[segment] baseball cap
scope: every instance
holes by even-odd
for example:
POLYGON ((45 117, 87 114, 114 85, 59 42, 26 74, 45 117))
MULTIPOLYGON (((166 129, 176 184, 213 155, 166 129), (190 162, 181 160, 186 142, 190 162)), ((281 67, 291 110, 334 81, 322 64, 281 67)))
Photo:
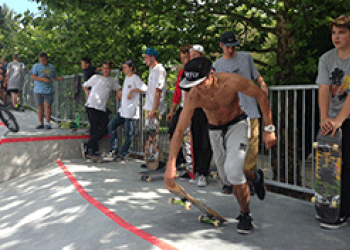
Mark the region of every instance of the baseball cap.
POLYGON ((191 87, 193 87, 199 84, 204 80, 207 78, 210 73, 212 68, 212 64, 210 60, 208 58, 204 57, 198 57, 193 59, 187 63, 184 69, 183 75, 184 77, 182 81, 180 82, 179 87, 185 91, 189 91, 191 87))
POLYGON ((204 48, 200 45, 198 44, 194 45, 193 45, 191 49, 188 51, 194 51, 192 50, 197 51, 203 54, 204 56, 205 54, 204 48))
POLYGON ((221 42, 223 46, 228 47, 232 47, 239 46, 240 44, 237 40, 235 34, 231 31, 226 31, 221 35, 220 42, 221 42))
POLYGON ((147 47, 144 53, 145 54, 149 55, 150 56, 158 57, 158 55, 159 55, 157 50, 156 49, 151 47, 147 47))

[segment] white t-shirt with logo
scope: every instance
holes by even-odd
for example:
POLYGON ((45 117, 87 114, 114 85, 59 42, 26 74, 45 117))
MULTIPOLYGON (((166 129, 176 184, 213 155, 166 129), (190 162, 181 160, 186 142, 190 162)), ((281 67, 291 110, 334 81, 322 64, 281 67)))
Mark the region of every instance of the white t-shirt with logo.
POLYGON ((106 106, 110 91, 115 90, 113 91, 117 91, 120 89, 120 85, 117 83, 113 77, 108 77, 108 78, 101 75, 93 75, 89 80, 85 82, 83 86, 89 88, 87 87, 91 87, 91 91, 88 99, 85 105, 86 107, 91 108, 102 111, 106 112, 106 106))
POLYGON ((128 95, 131 89, 138 89, 144 92, 148 89, 146 84, 142 81, 140 77, 135 74, 134 74, 130 77, 126 76, 125 80, 124 81, 122 92, 122 102, 121 106, 118 111, 120 113, 121 117, 131 119, 139 119, 140 115, 139 103, 140 97, 140 93, 132 93, 131 99, 128 99, 128 95))
POLYGON ((150 71, 148 79, 148 89, 146 93, 146 99, 145 104, 143 108, 148 111, 152 111, 153 107, 154 97, 155 97, 156 89, 161 89, 162 93, 160 97, 159 106, 159 113, 163 115, 166 110, 166 105, 165 101, 166 93, 166 71, 162 64, 157 64, 154 68, 150 68, 150 71))

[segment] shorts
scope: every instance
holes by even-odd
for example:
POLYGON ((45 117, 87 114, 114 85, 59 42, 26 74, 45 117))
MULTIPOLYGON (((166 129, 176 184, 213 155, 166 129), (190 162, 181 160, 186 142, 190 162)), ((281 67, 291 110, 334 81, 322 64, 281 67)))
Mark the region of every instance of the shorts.
POLYGON ((15 94, 20 93, 21 93, 21 89, 7 89, 8 94, 13 93, 17 93, 15 94))
POLYGON ((250 134, 250 123, 245 114, 244 113, 225 125, 217 126, 209 125, 209 132, 213 153, 213 158, 218 170, 221 179, 224 185, 242 185, 247 181, 243 171, 245 159, 247 154, 250 134))
POLYGON ((53 101, 53 94, 44 94, 34 93, 35 98, 38 106, 42 104, 43 104, 43 102, 47 103, 47 104, 51 105, 53 101))
POLYGON ((248 150, 244 165, 244 169, 249 171, 253 171, 256 169, 257 159, 258 161, 259 143, 259 127, 260 123, 258 118, 254 119, 250 119, 250 127, 251 125, 250 131, 251 131, 249 143, 248 150))

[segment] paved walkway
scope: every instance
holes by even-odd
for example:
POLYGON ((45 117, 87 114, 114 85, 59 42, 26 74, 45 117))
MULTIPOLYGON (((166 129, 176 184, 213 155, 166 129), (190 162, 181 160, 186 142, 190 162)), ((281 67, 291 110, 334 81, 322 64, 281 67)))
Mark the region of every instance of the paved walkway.
POLYGON ((126 163, 88 163, 83 160, 62 160, 62 167, 56 162, 25 176, 0 184, 0 249, 32 250, 62 249, 66 250, 127 249, 137 250, 142 249, 217 249, 224 250, 297 249, 349 249, 350 237, 349 225, 337 231, 328 231, 320 228, 314 217, 314 209, 312 203, 272 193, 268 193, 266 198, 263 202, 252 196, 251 205, 257 228, 249 235, 241 235, 236 232, 237 222, 235 218, 240 211, 233 195, 228 196, 221 193, 215 180, 211 180, 209 186, 201 189, 187 183, 181 183, 188 192, 227 218, 229 223, 219 228, 197 222, 200 212, 195 208, 189 211, 178 205, 168 205, 168 199, 173 196, 166 190, 162 180, 149 183, 140 181, 137 172, 142 161, 132 160, 126 163))

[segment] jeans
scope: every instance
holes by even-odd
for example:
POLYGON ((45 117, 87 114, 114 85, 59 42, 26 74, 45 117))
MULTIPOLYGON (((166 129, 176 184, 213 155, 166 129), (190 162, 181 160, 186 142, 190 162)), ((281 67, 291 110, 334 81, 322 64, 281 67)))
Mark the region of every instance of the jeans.
POLYGON ((120 153, 120 157, 125 158, 127 155, 129 151, 130 146, 133 139, 134 132, 136 124, 136 120, 134 119, 121 117, 120 113, 118 111, 112 121, 108 124, 108 130, 110 138, 111 146, 111 150, 113 150, 118 153, 119 152, 118 145, 118 137, 117 128, 121 125, 125 124, 125 140, 124 144, 120 153))

